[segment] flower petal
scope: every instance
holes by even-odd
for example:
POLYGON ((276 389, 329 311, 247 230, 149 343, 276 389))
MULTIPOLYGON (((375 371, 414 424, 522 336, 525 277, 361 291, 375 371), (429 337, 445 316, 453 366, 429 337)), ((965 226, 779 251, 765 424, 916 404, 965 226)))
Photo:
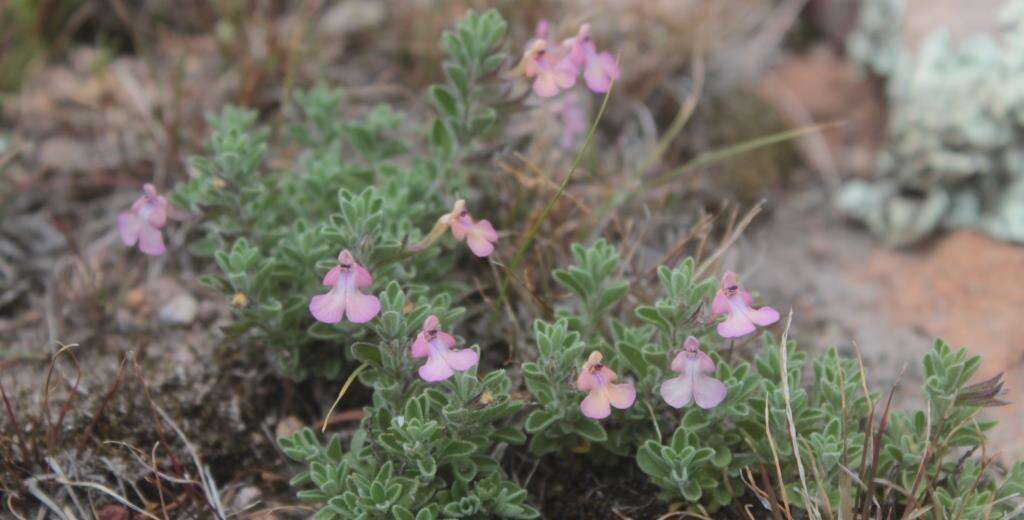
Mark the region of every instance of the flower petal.
POLYGON ((666 403, 675 408, 681 408, 689 403, 693 396, 692 380, 684 375, 669 379, 661 383, 660 392, 666 403))
POLYGON ((410 347, 412 357, 416 358, 420 358, 428 356, 429 350, 428 342, 424 333, 420 332, 410 347))
POLYGON ((322 281, 322 284, 326 286, 332 286, 336 284, 341 274, 342 274, 341 267, 337 265, 327 272, 322 281))
POLYGON ((618 77, 618 69, 613 57, 607 53, 602 53, 587 60, 586 66, 584 70, 584 78, 588 88, 596 93, 603 93, 607 92, 614 78, 618 77))
POLYGON ((455 373, 445 360, 443 356, 439 355, 431 355, 426 363, 418 369, 418 373, 421 378, 428 382, 435 382, 445 380, 452 376, 455 373))
POLYGON ((118 215, 117 226, 123 243, 127 246, 133 246, 138 240, 142 221, 134 214, 130 212, 125 212, 118 215))
POLYGON ((580 405, 580 410, 586 417, 594 419, 602 419, 608 417, 611 412, 609 401, 604 391, 594 391, 589 393, 587 397, 583 399, 580 405))
POLYGON ((436 338, 448 348, 454 347, 456 343, 455 338, 449 334, 438 330, 436 338))
POLYGON ((636 391, 633 385, 628 383, 621 384, 610 384, 605 387, 605 393, 610 404, 616 408, 621 409, 629 408, 635 402, 636 396, 636 391))
POLYGON ((594 387, 594 379, 585 365, 584 368, 580 373, 576 381, 576 388, 581 391, 591 391, 594 387))
POLYGON ((731 306, 727 296, 720 290, 719 290, 713 300, 711 308, 711 316, 713 317, 730 312, 731 306))
POLYGON ((143 222, 140 227, 139 240, 138 244, 140 251, 148 255, 157 256, 164 254, 166 251, 166 247, 164 243, 160 229, 151 226, 147 223, 143 222))
POLYGON ((703 352, 698 352, 698 366, 701 373, 709 374, 713 374, 715 371, 715 364, 712 359, 703 352))
POLYGON ((490 255, 494 250, 494 245, 480 234, 474 231, 469 233, 467 240, 467 244, 474 255, 482 258, 490 255))
POLYGON ((335 288, 325 294, 315 296, 310 300, 309 309, 312 315, 319 321, 325 323, 334 324, 340 322, 344 313, 346 305, 346 293, 342 290, 335 288))
POLYGON ((476 365, 479 360, 479 356, 476 351, 470 348, 458 350, 450 350, 443 354, 448 365, 453 369, 457 371, 464 371, 476 365))
POLYGON ((349 321, 353 323, 364 323, 369 321, 375 317, 380 310, 380 304, 379 300, 376 296, 363 294, 353 288, 349 288, 347 295, 347 302, 346 315, 349 321))
POLYGON ((733 311, 726 320, 717 325, 717 331, 723 338, 735 338, 744 336, 753 332, 757 329, 754 324, 743 312, 733 311))
POLYGON ((671 363, 670 368, 672 371, 681 373, 685 370, 687 358, 685 352, 679 352, 675 357, 671 363))
POLYGON ((695 380, 692 389, 694 400, 699 407, 706 409, 713 408, 717 406, 725 399, 727 392, 725 385, 719 380, 708 376, 698 376, 695 380))
MULTIPOLYGON (((559 90, 556 80, 553 74, 550 70, 541 70, 537 75, 532 87, 535 94, 540 97, 545 98, 552 97, 558 94, 559 90)), ((453 225, 453 233, 455 232, 455 228, 453 225)))
POLYGON ((354 275, 355 284, 358 289, 369 289, 372 285, 373 279, 369 272, 360 264, 354 264, 352 268, 354 275))
POLYGON ((746 313, 750 320, 757 325, 764 326, 770 325, 778 321, 780 317, 779 313, 775 309, 766 306, 755 310, 753 309, 747 311, 746 313))

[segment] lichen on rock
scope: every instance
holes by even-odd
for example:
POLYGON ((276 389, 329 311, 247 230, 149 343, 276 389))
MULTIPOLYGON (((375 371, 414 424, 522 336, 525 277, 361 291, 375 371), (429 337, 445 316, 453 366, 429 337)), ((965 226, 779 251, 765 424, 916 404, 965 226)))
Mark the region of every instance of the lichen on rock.
POLYGON ((884 80, 889 111, 886 148, 879 155, 874 179, 851 181, 839 191, 836 202, 842 211, 863 222, 890 245, 911 245, 942 229, 973 228, 1007 241, 1024 242, 1024 29, 1024 0, 1007 0, 999 14, 1000 31, 955 40, 945 28, 932 29, 916 47, 904 37, 904 25, 913 12, 898 0, 867 0, 863 5, 858 28, 847 41, 850 57, 884 80))

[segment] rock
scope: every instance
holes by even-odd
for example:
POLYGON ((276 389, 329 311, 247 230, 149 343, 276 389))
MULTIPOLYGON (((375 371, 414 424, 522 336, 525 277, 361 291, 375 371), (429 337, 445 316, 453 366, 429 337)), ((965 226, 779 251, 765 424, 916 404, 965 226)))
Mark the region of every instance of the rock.
POLYGON ((158 315, 161 322, 174 325, 185 325, 189 324, 194 320, 197 313, 198 307, 197 301, 188 293, 175 296, 159 310, 158 315))
POLYGON ((278 422, 275 428, 275 437, 279 438, 291 436, 303 428, 305 424, 295 416, 287 416, 278 422))
POLYGON ((331 7, 320 20, 319 27, 323 33, 333 36, 338 36, 366 30, 381 24, 385 18, 384 4, 380 2, 363 0, 351 0, 331 7))
POLYGON ((235 511, 242 511, 250 508, 259 501, 262 499, 262 491, 256 486, 247 486, 240 488, 230 504, 235 511))

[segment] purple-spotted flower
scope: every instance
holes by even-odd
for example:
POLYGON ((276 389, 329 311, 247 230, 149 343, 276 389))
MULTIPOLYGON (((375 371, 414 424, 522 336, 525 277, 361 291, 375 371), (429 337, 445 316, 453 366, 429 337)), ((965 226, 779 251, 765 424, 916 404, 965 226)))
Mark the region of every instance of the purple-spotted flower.
POLYGON ((323 285, 332 287, 326 294, 317 295, 312 298, 309 305, 310 312, 318 321, 331 324, 340 323, 344 314, 351 323, 366 323, 380 312, 380 302, 376 296, 362 293, 362 291, 370 288, 372 284, 372 277, 364 267, 356 262, 350 252, 346 248, 338 254, 338 264, 329 271, 323 279, 323 285))
POLYGON ((730 271, 724 274, 721 281, 721 286, 712 303, 712 317, 726 314, 727 318, 717 325, 717 331, 723 338, 734 338, 741 337, 754 332, 757 326, 768 326, 778 321, 780 316, 776 310, 770 307, 753 308, 753 301, 749 293, 738 286, 736 274, 730 271))
POLYGON ((169 204, 166 198, 158 194, 155 187, 148 182, 143 188, 143 195, 134 202, 129 210, 118 215, 117 224, 120 235, 124 244, 130 247, 138 244, 139 250, 147 255, 158 256, 166 252, 161 230, 166 223, 169 210, 169 204))
POLYGON ((719 380, 713 377, 715 370, 714 362, 699 349, 700 345, 697 339, 691 336, 685 340, 682 352, 678 353, 671 363, 671 370, 677 372, 678 376, 664 381, 660 388, 660 392, 666 403, 675 408, 681 408, 693 401, 701 408, 710 409, 719 405, 725 399, 727 391, 725 385, 719 380))
POLYGON ((465 240, 471 251, 478 257, 488 257, 494 250, 494 244, 498 239, 497 233, 490 222, 486 220, 475 221, 466 209, 464 200, 459 199, 456 203, 451 213, 445 217, 454 237, 458 241, 465 240))
POLYGON ((569 55, 557 46, 552 46, 546 39, 533 39, 529 45, 521 62, 522 72, 527 78, 533 78, 532 90, 538 97, 549 98, 555 96, 562 90, 567 90, 575 85, 578 68, 573 62, 569 55))
POLYGON ((477 364, 479 360, 479 354, 472 349, 454 349, 456 342, 452 336, 439 330, 439 322, 437 316, 431 315, 425 321, 422 328, 411 346, 411 355, 415 358, 428 357, 427 362, 418 369, 419 377, 428 382, 435 382, 447 379, 453 375, 455 371, 465 371, 477 364))
POLYGON ((580 404, 580 409, 585 416, 594 419, 603 419, 610 415, 612 406, 619 409, 627 409, 634 403, 636 396, 635 389, 631 383, 614 384, 613 381, 618 377, 611 369, 601 363, 603 357, 600 352, 594 350, 584 364, 576 382, 576 389, 590 393, 580 404))
POLYGON ((604 93, 608 91, 613 80, 617 80, 620 76, 620 71, 615 59, 609 52, 597 52, 596 46, 590 37, 590 24, 583 24, 580 28, 577 35, 569 40, 570 48, 568 58, 578 69, 582 69, 585 82, 594 93, 604 93))

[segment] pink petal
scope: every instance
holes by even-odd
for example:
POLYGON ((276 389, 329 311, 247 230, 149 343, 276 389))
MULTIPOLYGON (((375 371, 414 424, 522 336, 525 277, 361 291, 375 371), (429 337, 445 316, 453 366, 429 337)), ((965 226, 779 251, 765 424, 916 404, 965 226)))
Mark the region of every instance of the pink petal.
POLYGON ((683 375, 678 376, 665 381, 661 384, 660 391, 661 395, 667 404, 675 408, 681 408, 689 403, 693 395, 691 379, 683 375))
POLYGON ((611 411, 608 399, 604 392, 600 391, 595 391, 590 393, 580 404, 580 410, 586 417, 594 419, 602 419, 608 417, 611 411))
POLYGON ((138 239, 142 222, 135 214, 129 212, 125 212, 118 215, 117 224, 118 229, 123 242, 127 246, 134 246, 138 239))
POLYGON ((594 387, 595 382, 593 377, 590 373, 586 366, 585 366, 578 376, 576 382, 576 388, 581 391, 591 391, 594 387))
POLYGON ((603 365, 598 371, 598 373, 605 382, 609 383, 617 378, 617 374, 613 371, 606 365, 603 365))
POLYGON ((168 203, 165 197, 159 196, 155 203, 148 204, 149 210, 146 215, 146 219, 153 227, 160 228, 166 224, 168 203))
POLYGON ((332 286, 336 284, 341 274, 342 274, 341 267, 337 265, 327 272, 323 279, 322 284, 326 286, 332 286))
POLYGON ((730 312, 731 306, 727 296, 720 290, 719 290, 713 300, 711 308, 711 315, 713 317, 730 312))
MULTIPOLYGON (((558 94, 559 90, 555 79, 553 75, 550 71, 541 71, 537 76, 533 83, 533 91, 537 96, 545 98, 552 97, 558 94)), ((455 228, 453 224, 453 233, 455 232, 455 228)), ((460 237, 456 236, 457 240, 460 237)))
POLYGON ((312 315, 319 321, 325 323, 334 324, 340 322, 344 313, 346 305, 345 291, 335 288, 325 294, 317 295, 312 298, 309 305, 309 309, 312 315))
POLYGON ((735 338, 744 336, 753 332, 757 329, 754 324, 746 315, 741 312, 736 311, 731 313, 727 319, 717 325, 717 331, 723 338, 735 338))
POLYGON ((750 320, 754 323, 761 326, 768 326, 778 321, 780 317, 779 313, 775 309, 766 306, 755 310, 753 309, 747 311, 746 313, 750 320))
POLYGON ((450 335, 444 332, 438 331, 436 336, 437 340, 449 348, 454 347, 456 343, 455 339, 450 335))
POLYGON ((358 289, 367 289, 372 286, 373 279, 369 272, 361 265, 357 264, 353 264, 352 270, 355 276, 355 284, 358 289))
POLYGON ((723 274, 720 285, 722 289, 726 289, 730 287, 738 285, 736 272, 728 271, 723 274))
POLYGON ((418 369, 418 373, 421 378, 428 382, 435 382, 444 380, 452 376, 454 372, 452 369, 441 355, 431 355, 426 363, 418 369))
POLYGON ((463 241, 472 228, 472 222, 467 220, 465 217, 459 217, 451 220, 450 226, 453 236, 458 241, 463 241))
POLYGON ((693 391, 694 400, 699 407, 706 409, 714 408, 719 405, 726 397, 727 390, 724 384, 717 379, 705 376, 699 376, 694 380, 693 391))
POLYGON ((578 69, 573 65, 571 61, 567 59, 563 59, 552 71, 556 85, 563 90, 571 88, 575 85, 578 69))
POLYGON ((488 257, 494 250, 494 244, 476 232, 472 232, 468 235, 467 244, 475 256, 482 257, 488 257))
POLYGON ((411 355, 415 358, 420 358, 428 356, 429 350, 428 342, 424 333, 419 333, 411 346, 411 355))
POLYGON ((687 359, 686 352, 679 352, 674 358, 671 363, 670 368, 672 371, 681 373, 685 370, 687 359))
POLYGON ((460 371, 464 371, 478 364, 479 356, 475 350, 468 348, 460 350, 451 350, 443 355, 447 363, 453 370, 460 371))
POLYGON ((707 373, 712 374, 715 372, 715 365, 709 356, 702 352, 698 352, 699 371, 703 373, 707 373))
POLYGON ((496 242, 498 239, 498 235, 493 226, 486 218, 477 222, 475 226, 476 231, 485 239, 492 242, 496 242))
POLYGON ((605 391, 609 403, 616 408, 621 409, 626 409, 633 405, 636 398, 636 391, 632 384, 626 383, 622 384, 610 384, 606 386, 605 391))
POLYGON ((350 288, 347 294, 347 302, 346 315, 349 321, 353 323, 364 323, 369 321, 375 317, 380 310, 380 304, 379 300, 376 296, 359 293, 356 289, 350 288))
POLYGON ((618 77, 619 73, 618 69, 613 57, 607 53, 601 53, 601 54, 588 60, 584 72, 584 78, 587 85, 594 93, 604 93, 608 91, 613 79, 618 77))
POLYGON ((143 222, 140 227, 139 242, 139 250, 148 255, 157 256, 164 254, 167 250, 163 240, 161 231, 143 222))
POLYGON ((744 302, 745 302, 747 306, 753 306, 753 299, 748 291, 740 290, 739 295, 744 302))

